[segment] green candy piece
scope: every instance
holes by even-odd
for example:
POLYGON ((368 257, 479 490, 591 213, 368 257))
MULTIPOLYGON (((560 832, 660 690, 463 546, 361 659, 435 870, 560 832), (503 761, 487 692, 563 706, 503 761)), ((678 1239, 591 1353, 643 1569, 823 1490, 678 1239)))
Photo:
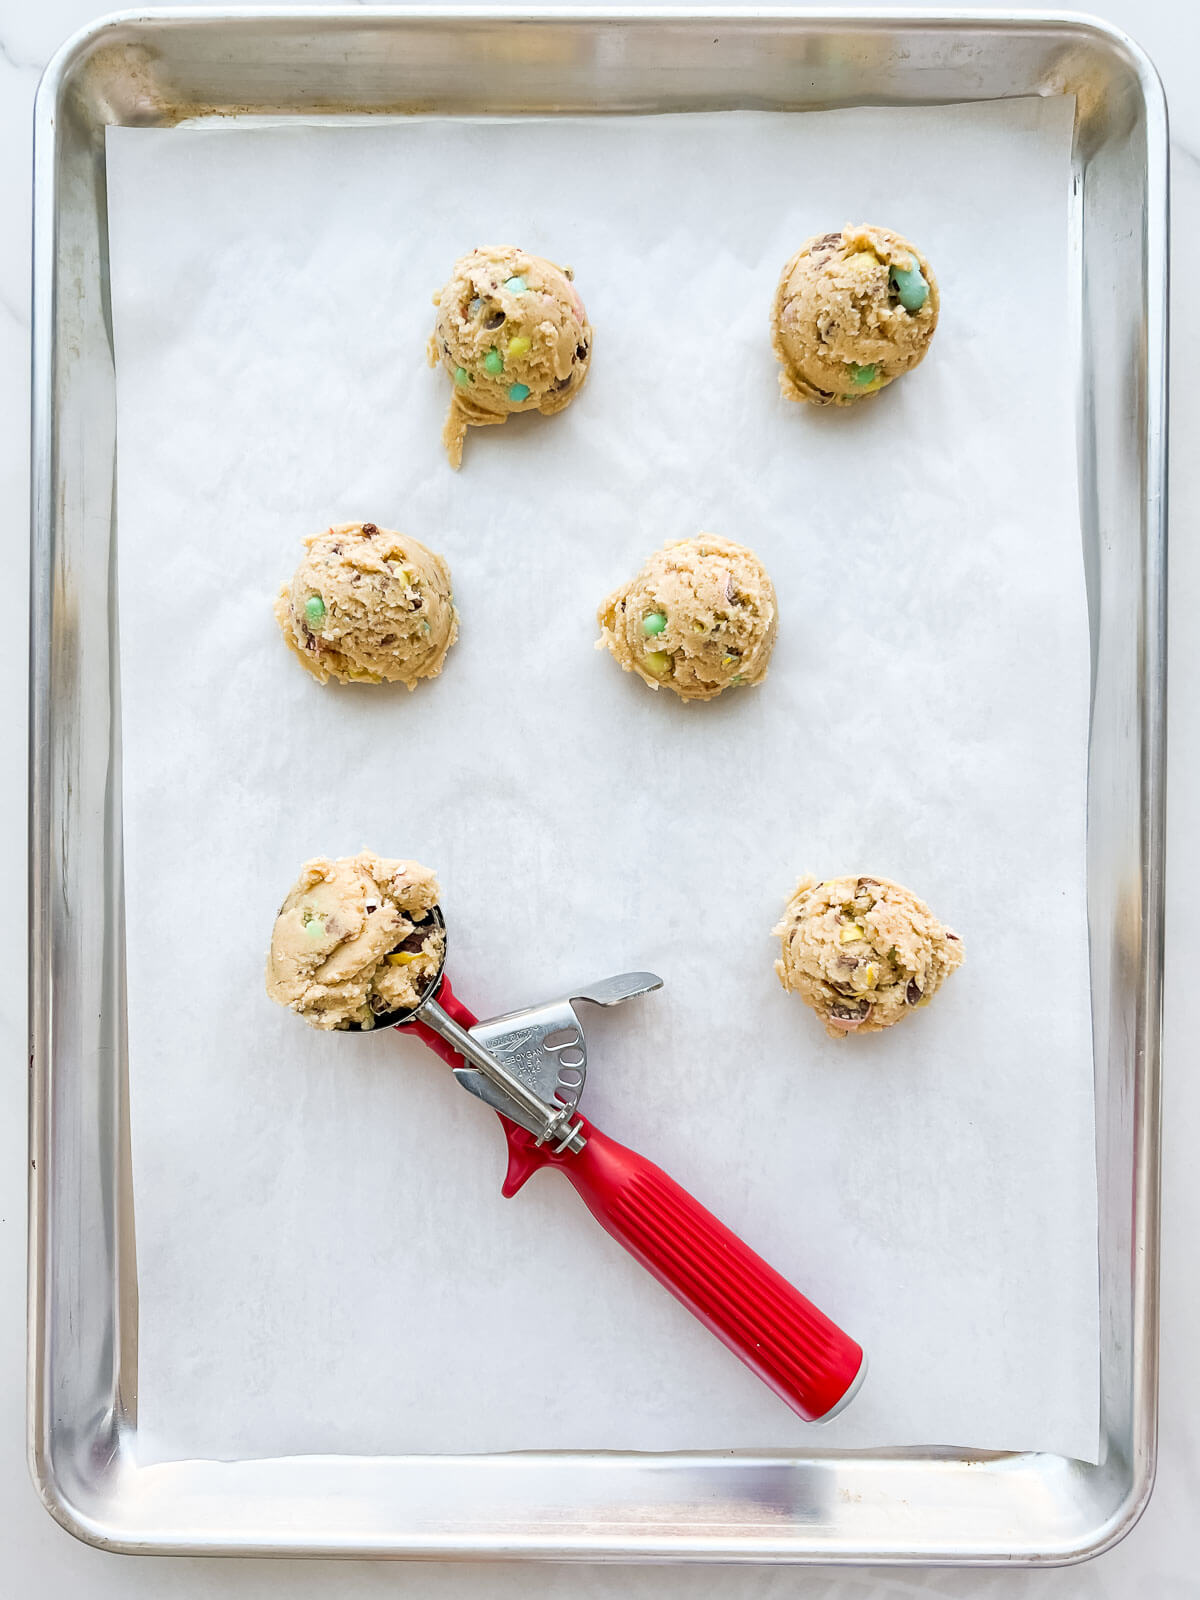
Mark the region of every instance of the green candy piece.
POLYGON ((455 381, 458 386, 465 387, 472 381, 470 373, 464 368, 460 366, 456 369, 455 376, 455 381))
POLYGON ((503 281, 503 287, 511 293, 515 295, 521 294, 527 291, 527 283, 524 277, 520 275, 514 275, 503 281))
POLYGON ((503 359, 501 355, 496 349, 492 349, 486 356, 483 363, 486 371, 493 375, 499 375, 503 370, 503 359))
POLYGON ((920 310, 928 297, 929 291, 927 282, 914 258, 914 266, 910 269, 906 270, 893 265, 890 269, 890 278, 898 293, 901 305, 907 312, 914 313, 920 310))
POLYGON ((326 613, 326 608, 322 598, 314 593, 305 601, 304 610, 306 620, 313 624, 319 624, 323 619, 326 613))
POLYGON ((876 364, 861 365, 851 362, 851 380, 855 385, 864 387, 875 382, 878 375, 878 368, 876 364))
POLYGON ((515 403, 520 403, 526 400, 531 392, 529 386, 522 383, 516 383, 511 386, 508 392, 508 398, 515 403))
POLYGON ((324 932, 324 925, 322 920, 318 917, 313 916, 306 919, 304 925, 306 933, 313 938, 319 938, 323 936, 324 932))
POLYGON ((643 632, 647 635, 655 636, 662 633, 665 629, 667 620, 665 615, 661 613, 653 613, 644 617, 642 624, 643 632))

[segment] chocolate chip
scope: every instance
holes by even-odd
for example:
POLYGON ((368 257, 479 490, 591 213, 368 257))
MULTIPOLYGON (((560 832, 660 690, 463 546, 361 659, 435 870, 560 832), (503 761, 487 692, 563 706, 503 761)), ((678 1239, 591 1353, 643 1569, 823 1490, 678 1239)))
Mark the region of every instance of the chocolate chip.
POLYGON ((733 581, 732 576, 727 576, 725 595, 727 602, 733 603, 738 595, 733 581))
POLYGON ((830 1016, 848 1019, 861 1018, 865 1016, 870 1009, 870 1002, 861 1001, 853 1004, 835 1003, 830 1007, 830 1016))
POLYGON ((582 361, 586 358, 588 353, 587 346, 582 343, 576 346, 575 356, 576 360, 582 361))
POLYGON ((500 327, 506 321, 506 313, 501 308, 495 308, 491 314, 486 320, 484 325, 486 329, 493 330, 500 327))
POLYGON ((409 952, 419 952, 423 947, 425 936, 421 931, 414 931, 402 942, 395 947, 396 951, 409 952))
POLYGON ((379 531, 378 526, 371 522, 367 522, 362 525, 362 531, 363 535, 368 537, 376 535, 379 531))
POLYGON ((946 935, 947 939, 956 942, 961 942, 959 936, 954 933, 947 930, 946 935))
POLYGON ((916 1005, 922 997, 922 991, 919 985, 915 979, 911 979, 908 983, 906 990, 906 1002, 910 1005, 916 1005))
POLYGON ((826 234, 816 241, 812 248, 814 250, 828 249, 839 245, 842 241, 842 234, 838 232, 826 234))
POLYGON ((398 636, 393 633, 389 633, 380 640, 381 646, 385 647, 395 643, 398 636))
POLYGON ((570 386, 574 374, 568 373, 565 377, 557 380, 555 386, 555 390, 564 390, 570 386))

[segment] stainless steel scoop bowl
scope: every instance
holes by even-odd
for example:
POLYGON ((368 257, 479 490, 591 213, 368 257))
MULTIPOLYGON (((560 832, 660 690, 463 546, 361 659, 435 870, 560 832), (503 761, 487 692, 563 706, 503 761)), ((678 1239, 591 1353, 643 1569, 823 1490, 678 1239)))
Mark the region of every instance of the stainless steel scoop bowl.
POLYGON ((414 1005, 389 1012, 375 1014, 369 1028, 359 1023, 351 1022, 345 1031, 362 1032, 371 1032, 391 1026, 401 1026, 416 1017, 424 1004, 438 993, 443 981, 445 965, 445 955, 448 939, 445 920, 440 905, 435 904, 426 915, 442 931, 443 939, 442 959, 436 971, 431 975, 414 1005))

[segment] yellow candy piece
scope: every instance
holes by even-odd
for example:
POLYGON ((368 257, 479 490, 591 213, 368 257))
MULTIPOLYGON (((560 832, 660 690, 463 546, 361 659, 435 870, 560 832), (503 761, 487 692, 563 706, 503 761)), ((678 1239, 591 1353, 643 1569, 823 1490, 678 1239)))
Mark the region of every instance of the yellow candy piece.
POLYGON ((843 263, 843 269, 865 275, 871 273, 881 265, 876 255, 870 251, 858 251, 843 263))
POLYGON ((389 964, 396 966, 408 965, 420 958, 423 952, 410 952, 405 951, 389 953, 386 958, 389 964))
POLYGON ((876 984, 878 973, 878 968, 874 965, 867 965, 865 972, 865 978, 867 986, 873 988, 876 984))
POLYGON ((839 936, 841 942, 852 942, 856 940, 865 940, 866 934, 862 926, 856 922, 851 921, 842 925, 839 936))
POLYGON ((693 631, 697 633, 703 633, 706 631, 705 624, 695 619, 692 624, 693 631))
POLYGON ((727 654, 722 657, 722 665, 727 666, 733 663, 736 658, 731 655, 727 654))
POLYGON ((657 675, 663 675, 671 669, 672 659, 668 652, 654 651, 646 654, 643 658, 643 663, 648 670, 657 675))
POLYGON ((519 335, 508 340, 507 351, 510 356, 518 357, 528 352, 531 347, 531 339, 527 336, 519 335))

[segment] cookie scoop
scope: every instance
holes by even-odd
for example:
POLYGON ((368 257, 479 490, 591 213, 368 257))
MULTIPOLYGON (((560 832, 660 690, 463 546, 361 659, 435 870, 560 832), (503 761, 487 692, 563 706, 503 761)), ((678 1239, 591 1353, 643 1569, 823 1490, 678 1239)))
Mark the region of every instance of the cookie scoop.
POLYGON ((939 308, 938 286, 928 261, 908 240, 887 229, 859 224, 807 240, 784 267, 776 292, 771 327, 781 390, 787 399, 823 405, 848 406, 877 392, 923 361, 936 328, 939 308))
POLYGON ((514 412, 537 411, 550 416, 569 405, 585 382, 592 350, 592 330, 569 269, 511 246, 479 247, 456 262, 450 280, 433 298, 438 309, 435 328, 427 346, 430 367, 442 366, 454 386, 442 438, 451 466, 460 467, 467 427, 503 424, 514 412))
MULTIPOLYGON (((588 1050, 581 1013, 585 1007, 618 1005, 660 988, 662 980, 651 972, 628 972, 576 987, 564 997, 480 1022, 455 994, 445 973, 446 930, 432 872, 411 862, 383 860, 364 851, 359 857, 307 862, 276 920, 268 966, 268 992, 317 1027, 356 1031, 389 1024, 410 1031, 451 1068, 458 1085, 498 1113, 508 1146, 508 1167, 501 1193, 511 1197, 542 1167, 560 1171, 598 1223, 799 1416, 822 1421, 846 1407, 863 1382, 867 1364, 862 1348, 659 1167, 608 1137, 577 1110, 587 1077, 588 1050)), ((480 1349, 486 1357, 487 1330, 479 1330, 480 1349)), ((454 1271, 453 1250, 447 1249, 447 1272, 454 1271)))

